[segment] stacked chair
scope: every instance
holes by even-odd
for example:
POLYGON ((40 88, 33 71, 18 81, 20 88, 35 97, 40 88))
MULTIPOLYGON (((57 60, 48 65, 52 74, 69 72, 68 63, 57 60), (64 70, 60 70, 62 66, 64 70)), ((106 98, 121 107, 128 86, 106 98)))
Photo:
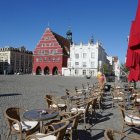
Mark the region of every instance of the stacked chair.
POLYGON ((66 111, 67 107, 66 102, 60 98, 58 98, 58 96, 54 99, 52 95, 47 94, 45 98, 45 99, 47 103, 48 108, 54 108, 52 109, 63 111, 63 110, 66 111), (56 98, 57 100, 58 101, 55 100, 56 98))

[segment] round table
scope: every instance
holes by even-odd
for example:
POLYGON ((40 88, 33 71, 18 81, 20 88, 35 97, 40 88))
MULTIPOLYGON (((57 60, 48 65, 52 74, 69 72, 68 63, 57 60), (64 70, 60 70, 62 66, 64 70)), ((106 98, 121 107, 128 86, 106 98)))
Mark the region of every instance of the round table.
POLYGON ((57 112, 51 109, 34 109, 32 110, 26 111, 23 115, 24 118, 28 120, 39 121, 40 123, 40 131, 41 131, 43 123, 43 121, 46 121, 54 118, 58 116, 59 112, 57 112))

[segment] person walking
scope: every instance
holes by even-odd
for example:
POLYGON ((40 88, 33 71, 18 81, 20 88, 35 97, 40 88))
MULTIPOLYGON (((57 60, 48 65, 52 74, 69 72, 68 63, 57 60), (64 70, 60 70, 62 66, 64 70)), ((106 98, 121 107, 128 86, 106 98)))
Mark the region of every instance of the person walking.
POLYGON ((105 75, 102 73, 99 79, 99 85, 101 90, 104 88, 106 81, 105 75))

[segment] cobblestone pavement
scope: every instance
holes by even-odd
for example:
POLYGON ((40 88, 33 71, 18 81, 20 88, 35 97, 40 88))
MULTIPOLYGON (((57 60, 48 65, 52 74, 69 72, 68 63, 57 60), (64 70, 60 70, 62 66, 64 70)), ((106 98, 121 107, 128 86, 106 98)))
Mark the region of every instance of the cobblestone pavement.
MULTIPOLYGON (((4 110, 9 107, 14 106, 18 106, 27 109, 40 108, 44 108, 46 107, 46 103, 44 99, 45 95, 49 93, 56 95, 65 95, 65 89, 69 89, 73 91, 74 91, 75 86, 82 88, 82 84, 87 84, 88 81, 91 84, 95 83, 96 79, 92 78, 90 79, 86 79, 86 77, 74 77, 52 76, 44 76, 22 75, 0 75, 0 132, 1 136, 0 140, 5 140, 5 137, 8 129, 3 115, 4 110)), ((105 129, 109 127, 112 128, 116 129, 120 129, 121 128, 120 124, 121 120, 120 119, 120 115, 117 108, 112 109, 111 105, 111 100, 110 93, 106 93, 103 110, 99 110, 99 109, 96 110, 98 119, 96 120, 94 116, 92 116, 92 121, 87 124, 87 128, 86 132, 83 128, 82 122, 78 127, 79 131, 79 136, 80 140, 103 140, 103 134, 105 129)), ((17 140, 16 136, 12 136, 12 140, 17 140)))

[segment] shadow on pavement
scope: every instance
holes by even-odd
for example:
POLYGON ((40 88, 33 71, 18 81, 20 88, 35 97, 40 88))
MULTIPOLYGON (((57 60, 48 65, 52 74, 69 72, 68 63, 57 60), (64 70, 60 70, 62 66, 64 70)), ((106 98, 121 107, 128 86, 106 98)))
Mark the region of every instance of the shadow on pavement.
POLYGON ((23 94, 15 93, 3 93, 5 94, 0 94, 0 97, 13 96, 21 95, 23 94))

